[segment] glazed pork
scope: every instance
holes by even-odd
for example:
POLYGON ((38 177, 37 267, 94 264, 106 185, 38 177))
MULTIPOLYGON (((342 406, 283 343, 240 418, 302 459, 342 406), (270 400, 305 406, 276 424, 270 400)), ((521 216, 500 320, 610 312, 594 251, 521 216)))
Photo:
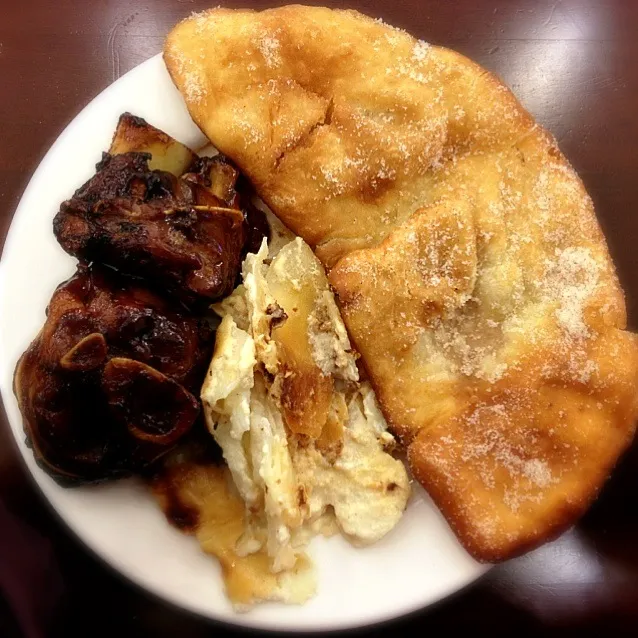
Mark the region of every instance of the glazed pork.
POLYGON ((57 288, 48 306, 46 321, 41 331, 19 361, 14 378, 14 387, 24 419, 25 433, 39 464, 61 484, 75 484, 125 476, 142 470, 168 451, 191 429, 199 414, 199 403, 196 397, 212 352, 213 332, 205 321, 187 313, 182 305, 159 296, 138 280, 127 278, 107 268, 80 264, 74 276, 57 288))
POLYGON ((129 152, 117 155, 104 154, 94 176, 76 192, 71 199, 63 203, 54 221, 54 234, 65 251, 85 261, 108 264, 127 274, 145 278, 158 289, 168 293, 190 306, 207 304, 230 293, 234 286, 245 245, 260 226, 259 213, 234 189, 239 173, 222 157, 196 159, 187 174, 179 178, 169 172, 149 169, 150 153, 129 152))

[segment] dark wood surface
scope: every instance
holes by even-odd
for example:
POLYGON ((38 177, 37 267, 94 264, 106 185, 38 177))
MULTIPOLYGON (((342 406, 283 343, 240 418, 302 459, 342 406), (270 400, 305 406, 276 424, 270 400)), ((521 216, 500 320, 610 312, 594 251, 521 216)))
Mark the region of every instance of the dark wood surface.
MULTIPOLYGON (((566 0, 555 2, 516 0, 352 0, 346 5, 380 17, 430 42, 457 49, 503 77, 534 116, 553 133, 591 192, 627 295, 630 324, 638 327, 638 216, 634 212, 638 192, 638 2, 632 0, 566 0)), ((209 3, 182 0, 25 0, 0 4, 0 245, 6 233, 19 197, 38 162, 59 133, 88 101, 123 73, 160 50, 164 36, 176 21, 209 3)), ((402 632, 414 628, 437 635, 459 629, 467 635, 638 635, 638 450, 633 447, 595 505, 577 527, 552 544, 496 568, 474 586, 432 609, 365 633, 376 634, 402 632)), ((194 637, 231 634, 233 630, 195 618, 147 596, 102 565, 73 538, 46 505, 21 466, 3 415, 0 425, 0 593, 0 636, 121 636, 194 637)), ((273 3, 243 1, 224 4, 263 7, 273 3)), ((325 1, 320 3, 343 7, 346 3, 325 1)))

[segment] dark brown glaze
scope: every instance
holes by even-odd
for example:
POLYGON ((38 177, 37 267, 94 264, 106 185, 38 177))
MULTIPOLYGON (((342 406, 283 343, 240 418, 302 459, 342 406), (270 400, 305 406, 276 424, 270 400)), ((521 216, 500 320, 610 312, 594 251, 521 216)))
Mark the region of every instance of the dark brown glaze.
POLYGON ((165 453, 190 430, 199 413, 197 395, 212 349, 212 332, 206 322, 186 313, 182 307, 151 292, 140 283, 103 268, 80 265, 75 275, 57 288, 48 306, 45 325, 18 363, 13 386, 23 415, 26 436, 40 465, 60 483, 67 484, 105 480, 140 471, 165 453))
POLYGON ((198 400, 180 384, 145 364, 128 358, 113 358, 105 365, 102 375, 102 389, 106 397, 112 416, 136 439, 164 446, 169 446, 177 442, 190 428, 199 412, 198 400))
POLYGON ((197 205, 224 206, 241 209, 244 220, 243 228, 244 236, 244 245, 242 251, 242 258, 249 253, 256 253, 259 249, 264 238, 270 239, 270 229, 265 214, 252 204, 252 199, 255 195, 253 187, 228 158, 220 154, 213 157, 202 157, 197 159, 187 174, 181 177, 191 185, 197 205))
POLYGON ((239 208, 240 195, 236 189, 240 171, 224 156, 219 154, 212 157, 198 157, 181 179, 185 181, 193 191, 193 196, 197 204, 221 207, 239 208))
POLYGON ((63 204, 54 221, 54 233, 66 251, 85 260, 116 267, 124 276, 107 267, 80 267, 76 275, 57 289, 49 305, 47 323, 17 366, 14 386, 22 411, 28 440, 39 463, 62 484, 103 480, 144 470, 188 433, 199 414, 198 392, 210 355, 212 337, 207 325, 189 313, 232 291, 238 276, 241 261, 247 250, 257 249, 268 229, 264 214, 252 207, 247 187, 241 193, 236 189, 239 173, 224 157, 198 158, 180 179, 165 171, 149 170, 150 154, 133 152, 114 155, 104 154, 94 176, 63 204))
POLYGON ((242 257, 249 253, 257 253, 264 238, 270 240, 270 229, 265 214, 248 200, 243 204, 243 208, 246 230, 246 237, 242 257))
MULTIPOLYGON (((54 233, 62 247, 69 253, 81 259, 110 265, 127 274, 147 278, 150 285, 169 293, 187 304, 207 303, 231 293, 240 267, 247 230, 243 213, 236 207, 236 196, 227 202, 217 198, 206 190, 206 178, 196 173, 188 173, 189 179, 179 179, 169 173, 148 168, 149 155, 144 153, 126 153, 119 155, 105 155, 96 168, 96 174, 74 194, 73 198, 64 202, 54 220, 54 233)), ((204 167, 198 165, 194 168, 201 171, 204 167)))

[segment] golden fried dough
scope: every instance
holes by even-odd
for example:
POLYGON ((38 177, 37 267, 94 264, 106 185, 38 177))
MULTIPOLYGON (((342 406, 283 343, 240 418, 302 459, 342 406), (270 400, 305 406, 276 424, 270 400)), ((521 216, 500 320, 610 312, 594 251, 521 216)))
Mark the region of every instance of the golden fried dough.
POLYGON ((498 79, 457 53, 421 42, 401 31, 354 12, 295 6, 258 12, 217 9, 187 19, 170 32, 165 49, 165 62, 195 121, 217 147, 240 166, 278 217, 311 245, 327 268, 348 330, 364 362, 388 423, 408 447, 410 465, 472 555, 482 560, 504 560, 554 536, 575 521, 593 499, 616 460, 631 440, 637 413, 638 345, 635 336, 625 331, 625 303, 589 196, 551 136, 539 127, 498 79))

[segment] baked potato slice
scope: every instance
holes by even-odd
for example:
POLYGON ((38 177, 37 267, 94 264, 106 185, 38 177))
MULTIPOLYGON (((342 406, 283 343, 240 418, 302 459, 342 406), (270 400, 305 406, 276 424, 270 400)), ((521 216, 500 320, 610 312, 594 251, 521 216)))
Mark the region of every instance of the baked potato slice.
POLYGON ((115 155, 130 152, 145 152, 151 154, 152 158, 149 162, 150 169, 167 171, 178 177, 184 174, 197 157, 193 151, 167 134, 149 124, 143 119, 127 112, 121 115, 109 150, 110 154, 115 155))

